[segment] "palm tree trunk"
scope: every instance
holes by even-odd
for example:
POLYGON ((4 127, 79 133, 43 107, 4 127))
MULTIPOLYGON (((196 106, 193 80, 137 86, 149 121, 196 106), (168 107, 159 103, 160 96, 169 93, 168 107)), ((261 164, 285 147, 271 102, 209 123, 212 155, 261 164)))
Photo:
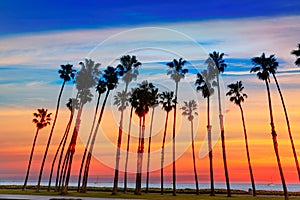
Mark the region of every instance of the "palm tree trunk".
POLYGON ((288 194, 287 187, 286 185, 284 176, 283 171, 281 164, 278 147, 277 137, 277 133, 276 132, 274 123, 273 114, 271 98, 269 84, 267 79, 265 82, 266 83, 268 98, 269 107, 270 115, 271 134, 272 136, 274 149, 276 156, 278 166, 282 183, 284 194, 286 200, 288 199, 288 194))
POLYGON ((25 179, 24 184, 22 188, 23 191, 26 190, 27 183, 29 175, 31 164, 33 155, 36 142, 39 130, 39 128, 37 128, 34 139, 31 151, 28 165, 25 179))
POLYGON ((52 177, 53 172, 55 163, 61 147, 63 143, 66 139, 68 134, 68 131, 70 127, 72 121, 71 120, 71 116, 69 120, 69 121, 65 130, 65 132, 62 139, 61 140, 56 152, 52 162, 50 173, 48 185, 47 191, 50 191, 50 189, 52 177))
MULTIPOLYGON (((116 195, 118 191, 118 187, 119 171, 120 154, 122 141, 123 122, 123 118, 125 107, 124 102, 122 102, 121 115, 119 127, 118 137, 117 142, 116 162, 115 172, 114 179, 114 183, 113 188, 112 195, 116 195)), ((128 87, 128 83, 126 83, 125 88, 125 94, 127 94, 128 87)))
POLYGON ((192 146, 192 151, 193 159, 194 173, 196 188, 196 194, 199 195, 199 188, 198 179, 196 165, 195 158, 195 154, 194 139, 193 124, 193 120, 191 120, 191 130, 192 146))
POLYGON ((99 93, 97 100, 96 107, 93 119, 92 125, 89 136, 87 141, 81 163, 79 172, 78 181, 77 192, 80 192, 80 186, 82 174, 83 167, 84 165, 87 152, 90 142, 94 128, 94 126, 95 124, 98 111, 100 99, 101 95, 99 93))
POLYGON ((63 186, 64 188, 64 184, 66 173, 67 168, 69 161, 69 156, 70 154, 68 150, 67 150, 63 163, 61 170, 59 181, 59 184, 56 191, 62 191, 63 186))
POLYGON ((252 169, 250 158, 250 155, 248 145, 247 133, 246 128, 244 116, 244 113, 241 105, 239 103, 238 107, 239 106, 241 113, 242 120, 243 126, 244 134, 246 149, 248 164, 250 174, 251 184, 252 184, 253 196, 256 196, 256 191, 254 178, 253 174, 252 169))
POLYGON ((130 143, 130 139, 131 129, 132 117, 133 111, 133 107, 131 106, 130 116, 129 127, 128 133, 127 146, 126 158, 125 163, 125 167, 124 182, 124 193, 127 193, 127 175, 128 161, 129 155, 130 145, 129 147, 130 143))
POLYGON ((177 104, 178 88, 178 82, 176 82, 175 89, 175 101, 174 112, 173 129, 173 158, 172 162, 173 160, 173 170, 172 168, 173 174, 173 196, 176 196, 176 167, 175 163, 176 155, 175 157, 176 153, 176 139, 175 141, 176 135, 176 118, 177 104))
POLYGON ((148 144, 148 152, 147 167, 146 183, 146 193, 148 193, 149 189, 149 183, 150 167, 150 157, 151 147, 152 131, 154 116, 155 107, 153 105, 152 109, 152 113, 150 125, 150 130, 148 144))
POLYGON ((296 167, 298 174, 298 178, 300 181, 300 171, 299 164, 295 147, 293 140, 293 138, 290 125, 289 119, 286 106, 285 105, 284 98, 282 93, 277 79, 274 73, 272 73, 279 93, 280 95, 281 100, 285 115, 286 122, 288 130, 288 132, 292 148, 294 158, 296 166, 296 167))
POLYGON ((222 147, 222 151, 224 167, 225 176, 226 182, 227 192, 227 196, 230 197, 231 195, 230 185, 229 181, 229 177, 227 163, 226 154, 225 143, 225 139, 224 126, 222 110, 221 101, 220 86, 219 79, 219 75, 217 75, 217 85, 218 93, 219 111, 219 115, 220 123, 221 135, 222 147))
POLYGON ((107 90, 105 98, 103 102, 102 106, 96 127, 92 138, 90 147, 86 163, 85 167, 85 171, 83 181, 82 192, 86 192, 87 186, 88 177, 90 164, 93 151, 95 143, 98 130, 102 119, 105 107, 110 91, 111 90, 107 90))
POLYGON ((61 179, 59 180, 60 176, 61 178, 62 172, 60 173, 61 170, 60 169, 63 156, 64 151, 68 136, 70 130, 74 115, 73 111, 72 111, 69 122, 70 122, 69 125, 66 130, 67 135, 64 139, 61 152, 60 155, 59 161, 58 162, 56 178, 55 189, 56 192, 60 190, 60 189, 58 186, 59 181, 61 184, 61 179))
POLYGON ((210 196, 215 196, 214 182, 213 165, 213 152, 212 148, 211 131, 212 127, 210 123, 210 98, 208 95, 207 100, 207 125, 208 143, 209 158, 210 166, 210 179, 211 187, 210 196))
POLYGON ((164 130, 164 132, 162 144, 161 159, 161 194, 163 194, 163 191, 164 187, 163 189, 164 179, 164 158, 165 144, 166 136, 167 128, 168 120, 169 112, 167 112, 166 117, 165 125, 164 130))
POLYGON ((136 182, 135 193, 136 195, 140 195, 141 193, 139 185, 139 181, 140 179, 139 177, 141 172, 140 169, 141 162, 140 159, 141 141, 141 137, 142 133, 141 134, 142 126, 142 117, 139 117, 139 139, 138 143, 137 158, 137 165, 136 182))
POLYGON ((44 166, 46 159, 48 151, 52 137, 53 133, 57 118, 59 110, 59 108, 61 97, 65 84, 66 80, 65 82, 65 79, 62 85, 61 90, 60 90, 57 102, 57 105, 55 115, 52 126, 48 140, 45 152, 43 158, 40 170, 38 181, 37 187, 36 191, 39 192, 40 188, 40 185, 42 177, 44 166))

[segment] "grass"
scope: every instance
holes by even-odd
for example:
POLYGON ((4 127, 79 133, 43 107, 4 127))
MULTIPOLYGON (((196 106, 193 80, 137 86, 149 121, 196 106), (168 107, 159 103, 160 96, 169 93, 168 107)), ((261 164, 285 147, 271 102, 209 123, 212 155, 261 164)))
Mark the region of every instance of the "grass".
MULTIPOLYGON (((226 197, 226 190, 216 190, 216 197, 209 197, 209 190, 200 190, 201 194, 197 195, 193 194, 194 190, 188 189, 177 190, 177 196, 172 196, 172 189, 166 189, 166 194, 162 195, 159 193, 159 189, 151 188, 151 193, 139 195, 134 195, 132 189, 126 194, 120 191, 117 195, 111 195, 111 188, 88 188, 88 193, 81 193, 75 192, 74 188, 71 187, 68 193, 62 196, 61 193, 52 191, 50 192, 46 191, 46 187, 42 187, 40 192, 35 192, 35 186, 28 186, 26 191, 22 191, 20 186, 0 186, 0 194, 8 194, 31 195, 45 195, 58 196, 57 198, 53 198, 53 200, 67 200, 71 197, 77 197, 78 200, 80 200, 80 197, 86 197, 109 198, 136 199, 141 199, 164 200, 191 200, 195 199, 202 200, 206 199, 217 200, 227 200, 231 199, 246 200, 272 200, 283 199, 282 192, 272 191, 258 191, 258 197, 253 197, 245 191, 239 190, 232 190, 233 197, 230 198, 226 197)), ((300 199, 300 193, 290 192, 291 199, 300 199)))

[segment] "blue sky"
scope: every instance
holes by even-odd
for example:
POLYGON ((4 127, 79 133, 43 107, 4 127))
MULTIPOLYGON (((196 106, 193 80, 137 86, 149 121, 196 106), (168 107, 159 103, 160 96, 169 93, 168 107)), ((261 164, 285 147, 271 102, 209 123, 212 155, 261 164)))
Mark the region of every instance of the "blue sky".
POLYGON ((193 21, 213 19, 240 18, 263 16, 283 16, 296 15, 300 14, 300 1, 294 0, 265 0, 261 1, 255 0, 243 0, 239 1, 233 0, 203 1, 188 0, 180 1, 164 1, 158 0, 146 1, 128 0, 130 1, 92 0, 81 1, 75 0, 56 0, 50 1, 28 0, 11 0, 9 1, 0 1, 0 19, 1 23, 0 30, 0 35, 17 34, 28 32, 56 30, 67 30, 87 28, 116 27, 132 25, 140 25, 167 22, 176 22, 193 21))
MULTIPOLYGON (((205 66, 198 61, 206 59, 208 53, 214 50, 226 53, 227 70, 224 75, 229 76, 249 76, 248 72, 251 67, 250 59, 254 56, 259 56, 263 51, 267 54, 275 54, 280 62, 281 71, 286 75, 299 72, 293 64, 294 58, 289 52, 297 46, 300 33, 299 21, 300 17, 300 2, 295 0, 273 0, 257 1, 251 0, 237 1, 233 0, 205 1, 194 1, 190 0, 180 1, 112 1, 108 0, 98 1, 77 1, 64 0, 58 1, 12 0, 10 1, 0 1, 0 99, 0 107, 22 105, 24 100, 16 95, 23 91, 22 95, 29 99, 45 95, 45 100, 38 103, 52 106, 53 101, 56 97, 56 90, 61 82, 56 74, 60 64, 72 63, 77 68, 79 62, 89 56, 106 67, 112 59, 116 59, 137 48, 155 46, 169 51, 169 53, 159 51, 149 53, 148 51, 133 52, 152 72, 158 66, 162 68, 161 72, 165 74, 164 63, 168 62, 177 56, 169 54, 174 52, 192 62, 199 68, 205 66), (131 31, 132 35, 125 32, 133 28, 141 28, 144 27, 158 27, 163 29, 156 29, 146 33, 141 30, 131 31), (53 89, 54 93, 40 93, 36 91, 48 91, 43 88, 53 89), (108 40, 107 45, 101 42, 108 40), (90 54, 94 48, 94 55, 90 54), (293 68, 288 72, 286 68, 293 68), (111 36, 117 36, 114 40, 111 36)), ((31 106, 37 102, 28 101, 31 106)))

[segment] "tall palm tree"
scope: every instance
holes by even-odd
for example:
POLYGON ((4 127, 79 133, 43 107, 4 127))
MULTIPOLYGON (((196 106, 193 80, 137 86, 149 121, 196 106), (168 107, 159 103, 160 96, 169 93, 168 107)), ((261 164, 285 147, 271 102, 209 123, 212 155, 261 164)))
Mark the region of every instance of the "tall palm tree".
POLYGON ((80 192, 80 188, 82 173, 83 167, 85 162, 88 149, 93 132, 95 124, 99 106, 101 94, 105 93, 106 89, 106 82, 102 80, 99 80, 97 86, 96 85, 96 90, 98 94, 98 96, 95 111, 91 128, 87 142, 82 159, 80 167, 78 179, 78 183, 77 192, 80 192))
MULTIPOLYGON (((122 68, 124 71, 124 75, 122 78, 125 83, 124 95, 125 94, 127 94, 128 88, 128 86, 131 81, 136 79, 138 75, 138 69, 141 65, 141 64, 136 58, 136 56, 124 55, 126 56, 121 57, 120 62, 121 62, 118 66, 118 68, 122 68)), ((121 101, 120 109, 119 110, 121 113, 120 121, 119 126, 118 137, 117 142, 116 163, 114 179, 113 191, 112 192, 113 195, 117 194, 118 187, 119 171, 120 153, 122 141, 123 123, 123 118, 125 107, 125 101, 121 101)))
POLYGON ((140 130, 139 139, 138 149, 137 153, 138 155, 137 162, 137 166, 136 183, 135 194, 141 194, 141 190, 142 168, 142 164, 144 148, 145 123, 145 118, 147 113, 148 113, 151 106, 151 102, 153 101, 154 96, 152 96, 151 90, 156 88, 155 87, 152 83, 148 83, 147 81, 143 81, 133 92, 131 96, 131 100, 130 101, 135 110, 135 112, 138 116, 140 120, 139 121, 140 130))
MULTIPOLYGON (((63 142, 57 167, 56 178, 55 186, 55 190, 56 192, 60 190, 59 184, 60 186, 61 184, 62 173, 63 175, 61 168, 61 164, 63 157, 66 144, 69 133, 74 116, 75 110, 76 108, 78 111, 79 107, 79 102, 77 98, 70 98, 67 104, 66 103, 67 108, 71 111, 71 115, 69 120, 70 124, 67 124, 70 126, 67 126, 65 131, 66 133, 66 137, 65 137, 63 142)), ((63 166, 62 168, 64 168, 63 166)))
POLYGON ((148 142, 148 151, 147 160, 146 183, 146 191, 144 192, 148 193, 149 192, 149 188, 150 170, 150 159, 151 147, 152 133, 154 118, 155 109, 158 105, 158 96, 159 98, 158 88, 154 89, 151 89, 151 96, 153 96, 153 98, 151 102, 152 111, 150 125, 149 135, 148 142))
POLYGON ((47 114, 48 110, 43 108, 41 109, 36 109, 39 111, 35 113, 33 113, 34 118, 32 121, 36 126, 36 131, 31 151, 26 175, 23 187, 22 186, 22 190, 25 190, 26 188, 29 175, 32 159, 36 142, 37 137, 40 130, 48 125, 50 125, 51 118, 51 114, 53 113, 48 113, 47 114))
POLYGON ((188 120, 189 121, 190 121, 191 126, 191 130, 192 148, 192 153, 193 159, 194 173, 196 188, 196 194, 199 195, 199 189, 198 180, 196 164, 195 157, 194 137, 194 130, 193 125, 194 115, 198 115, 197 111, 196 113, 197 108, 197 104, 195 100, 191 100, 188 102, 184 101, 184 105, 181 109, 183 110, 182 115, 187 116, 188 120))
POLYGON ((226 183, 227 191, 227 196, 229 197, 231 196, 231 192, 230 187, 228 170, 227 163, 226 154, 225 143, 225 139, 224 126, 222 110, 221 102, 220 85, 219 77, 221 73, 223 73, 227 65, 226 64, 223 58, 225 54, 223 53, 215 52, 214 50, 214 52, 209 54, 209 57, 213 62, 219 73, 218 73, 216 77, 217 79, 217 90, 218 94, 219 110, 220 127, 221 131, 222 151, 224 167, 226 183))
POLYGON ((159 96, 159 103, 162 104, 162 109, 165 110, 166 114, 165 124, 163 138, 162 142, 161 161, 161 194, 163 194, 164 173, 164 158, 165 144, 167 129, 169 113, 175 106, 176 104, 176 100, 174 97, 174 92, 162 92, 159 96))
POLYGON ((271 132, 273 143, 275 153, 279 170, 283 188, 284 192, 285 199, 288 199, 288 193, 282 168, 280 159, 278 147, 277 134, 275 128, 274 120, 273 117, 273 113, 271 97, 269 84, 270 80, 270 73, 274 70, 272 66, 270 65, 270 61, 267 57, 266 59, 264 52, 260 57, 256 57, 252 58, 252 61, 254 66, 251 70, 250 72, 257 72, 257 76, 260 80, 264 81, 267 89, 268 102, 269 106, 270 118, 271 132))
POLYGON ((292 148, 294 158, 296 167, 298 174, 298 178, 300 181, 300 172, 299 163, 293 139, 291 128, 290 124, 287 110, 284 99, 283 94, 280 87, 278 80, 276 76, 277 68, 279 65, 279 64, 276 59, 275 55, 271 55, 267 58, 270 66, 270 70, 269 70, 273 77, 274 78, 277 89, 280 96, 281 101, 283 109, 285 114, 285 118, 287 126, 289 136, 292 148))
POLYGON ((298 45, 298 49, 292 51, 291 54, 295 55, 296 57, 295 66, 296 64, 299 68, 300 66, 300 42, 298 45))
POLYGON ((210 122, 210 97, 214 94, 214 90, 213 86, 216 84, 215 79, 216 75, 216 71, 212 64, 210 59, 209 59, 205 62, 209 65, 207 70, 203 70, 202 72, 197 74, 197 78, 195 82, 196 90, 201 93, 204 98, 207 98, 207 127, 208 147, 209 154, 210 170, 210 196, 215 196, 214 182, 213 165, 213 156, 212 143, 211 136, 212 126, 210 122))
MULTIPOLYGON (((68 137, 69 132, 72 122, 74 114, 74 112, 76 105, 75 99, 69 98, 69 100, 67 104, 66 105, 67 107, 70 111, 70 115, 69 120, 66 127, 65 131, 57 149, 54 157, 52 162, 49 179, 48 186, 47 190, 50 191, 51 182, 52 180, 52 176, 54 169, 54 167, 56 160, 62 146, 62 150, 59 161, 61 162, 62 157, 64 148, 68 137)), ((59 166, 57 169, 57 179, 58 181, 59 173, 60 164, 57 165, 59 166)))
POLYGON ((66 163, 64 171, 66 172, 64 183, 62 188, 63 192, 67 192, 72 167, 73 157, 75 152, 77 139, 80 126, 81 122, 81 116, 84 106, 85 105, 92 100, 93 95, 91 94, 90 89, 91 88, 95 86, 99 79, 100 78, 98 78, 101 73, 99 69, 100 65, 99 63, 95 63, 93 60, 89 59, 85 59, 85 63, 81 62, 79 64, 81 65, 81 69, 77 74, 76 81, 75 81, 78 92, 79 104, 79 108, 77 114, 75 125, 72 135, 70 143, 65 156, 66 160, 66 163))
POLYGON ((73 80, 75 76, 76 70, 73 69, 73 65, 68 64, 66 65, 61 65, 61 69, 57 72, 60 74, 60 78, 64 80, 63 81, 58 97, 56 109, 54 118, 51 130, 49 136, 47 144, 43 158, 40 170, 37 187, 37 193, 40 189, 40 185, 42 177, 44 166, 46 159, 48 151, 52 137, 58 114, 59 110, 60 102, 62 93, 64 89, 66 82, 73 80))
MULTIPOLYGON (((178 91, 178 87, 180 80, 184 78, 186 73, 188 73, 188 69, 185 69, 183 68, 186 63, 186 61, 181 58, 179 60, 173 59, 173 61, 166 64, 169 68, 167 74, 168 75, 170 75, 171 79, 174 80, 175 84, 175 97, 177 103, 178 91)), ((174 111, 173 131, 173 140, 172 138, 173 144, 173 188, 173 194, 175 197, 176 193, 176 172, 175 157, 176 145, 175 147, 176 141, 175 142, 176 130, 176 113, 177 107, 175 104, 174 111)))
POLYGON ((106 93, 105 98, 103 102, 98 120, 94 131, 89 149, 88 155, 86 161, 84 174, 83 181, 82 192, 86 192, 87 183, 88 179, 90 164, 94 147, 98 131, 103 115, 106 103, 109 95, 111 91, 117 87, 119 80, 119 78, 123 76, 125 70, 121 67, 116 67, 108 66, 104 71, 104 73, 101 79, 102 80, 106 83, 106 87, 107 89, 106 93))
POLYGON ((229 90, 226 94, 226 96, 230 96, 230 101, 232 102, 240 108, 241 115, 243 126, 244 134, 246 149, 248 164, 252 186, 253 196, 256 196, 256 192, 254 178, 250 159, 250 155, 248 146, 248 142, 246 128, 243 109, 242 106, 242 104, 247 96, 248 95, 243 92, 244 88, 244 87, 241 81, 237 81, 236 83, 229 84, 228 86, 229 90))
POLYGON ((125 160, 124 177, 124 193, 127 193, 127 174, 128 162, 129 156, 130 144, 131 132, 131 128, 133 112, 134 107, 132 105, 132 100, 133 102, 132 95, 132 94, 134 90, 133 88, 130 94, 129 102, 131 106, 130 112, 129 123, 128 131, 127 142, 126 158, 125 160))

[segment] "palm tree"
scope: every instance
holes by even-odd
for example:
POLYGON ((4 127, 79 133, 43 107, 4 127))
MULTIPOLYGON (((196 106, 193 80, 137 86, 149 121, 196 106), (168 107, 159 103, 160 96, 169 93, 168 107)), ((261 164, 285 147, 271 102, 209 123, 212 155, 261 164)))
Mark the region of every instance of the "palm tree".
POLYGON ((227 65, 226 64, 223 58, 224 57, 224 53, 215 52, 214 50, 214 52, 209 54, 209 57, 213 62, 219 73, 218 73, 216 77, 217 79, 217 89, 218 93, 219 111, 220 127, 221 131, 222 151, 224 167, 225 175, 227 190, 227 196, 229 197, 231 196, 231 192, 230 187, 228 170, 227 163, 226 154, 225 143, 225 139, 224 126, 222 110, 221 102, 220 85, 219 77, 221 73, 223 73, 227 65))
POLYGON ((164 173, 164 158, 165 144, 166 136, 168 121, 169 112, 174 108, 176 104, 176 100, 174 97, 174 92, 164 92, 159 95, 160 100, 159 103, 162 104, 162 110, 163 108, 166 112, 166 115, 164 131, 162 143, 161 160, 161 194, 163 194, 164 173))
POLYGON ((294 55, 295 55, 297 59, 296 58, 295 65, 296 65, 300 67, 300 42, 298 45, 298 49, 296 50, 294 50, 290 53, 294 55))
POLYGON ((267 90, 269 108, 270 116, 271 133, 273 142, 274 149, 280 174, 281 179, 284 192, 285 199, 288 199, 288 193, 282 168, 279 153, 278 147, 277 134, 275 128, 274 120, 273 117, 273 113, 271 97, 269 84, 270 80, 270 73, 274 70, 272 66, 271 64, 270 66, 270 59, 266 58, 264 52, 260 57, 256 57, 252 58, 252 61, 254 66, 251 70, 250 72, 257 72, 257 77, 261 80, 265 82, 267 90))
POLYGON ((102 81, 104 80, 99 80, 97 86, 96 85, 96 90, 98 94, 98 96, 95 111, 91 128, 87 142, 82 159, 80 167, 78 179, 78 183, 77 192, 80 192, 80 185, 81 181, 82 173, 83 168, 87 153, 90 142, 94 128, 98 111, 100 100, 101 94, 103 94, 106 90, 106 82, 102 81))
POLYGON ((152 111, 151 118, 149 134, 148 143, 148 152, 147 163, 146 186, 146 191, 144 192, 148 193, 149 191, 149 187, 150 169, 150 157, 151 147, 152 133, 154 117, 155 108, 158 106, 158 99, 159 95, 158 92, 158 88, 154 89, 151 89, 151 95, 153 98, 151 102, 152 111))
MULTIPOLYGON (((55 190, 56 192, 60 190, 60 187, 63 173, 62 171, 64 170, 61 170, 61 164, 64 152, 64 151, 69 133, 74 116, 75 110, 76 108, 78 111, 79 107, 79 102, 77 98, 70 98, 67 104, 66 103, 67 108, 71 111, 71 115, 69 121, 70 122, 66 128, 65 133, 66 133, 66 137, 64 139, 62 146, 62 150, 61 150, 59 159, 57 167, 56 179, 55 186, 55 190)), ((63 169, 64 169, 64 165, 62 168, 63 169)))
POLYGON ((193 160, 194 172, 196 188, 196 194, 199 195, 199 190, 198 179, 196 166, 195 159, 195 155, 194 138, 194 130, 193 125, 194 115, 198 115, 197 111, 196 113, 197 108, 197 104, 195 100, 191 100, 188 102, 184 101, 184 105, 181 109, 183 110, 182 115, 187 116, 189 121, 190 121, 191 125, 191 130, 192 148, 192 152, 193 160))
MULTIPOLYGON (((50 188, 52 179, 52 175, 54 170, 54 166, 58 155, 61 147, 62 147, 62 150, 59 161, 60 162, 61 162, 62 157, 64 148, 68 137, 69 132, 73 118, 74 114, 75 106, 76 108, 76 103, 75 99, 69 98, 69 100, 67 104, 66 105, 67 107, 70 111, 70 115, 69 120, 66 127, 65 131, 59 145, 57 149, 54 157, 52 162, 49 179, 48 185, 48 189, 46 190, 50 191, 50 188)), ((58 180, 59 174, 60 163, 59 162, 57 170, 57 179, 55 180, 58 180)))
POLYGON ((96 139, 97 134, 103 115, 106 103, 109 95, 111 91, 117 87, 119 79, 119 77, 123 76, 124 72, 123 68, 117 67, 108 66, 104 71, 104 73, 101 79, 103 81, 106 83, 106 87, 107 89, 106 93, 105 98, 102 105, 99 118, 98 119, 96 127, 94 131, 89 149, 88 155, 86 161, 84 174, 83 181, 82 192, 86 192, 87 183, 88 179, 89 169, 93 151, 96 139))
POLYGON ((292 148, 294 158, 296 167, 298 174, 298 178, 300 181, 300 171, 299 164, 295 147, 291 130, 289 119, 288 115, 287 110, 284 99, 283 94, 279 85, 279 84, 278 80, 276 76, 277 68, 279 65, 279 64, 276 60, 275 55, 271 55, 267 58, 269 63, 270 68, 270 72, 272 75, 275 81, 276 86, 279 93, 282 105, 285 115, 286 122, 289 136, 292 148))
POLYGON ((150 106, 151 108, 151 103, 155 97, 153 96, 152 95, 151 90, 156 88, 155 87, 152 83, 148 83, 147 81, 143 81, 133 92, 130 99, 131 105, 134 107, 135 111, 139 118, 139 123, 140 129, 138 149, 137 153, 138 155, 137 162, 137 166, 136 183, 135 194, 141 194, 142 164, 143 154, 144 150, 144 146, 145 124, 145 119, 146 115, 149 111, 150 106))
MULTIPOLYGON (((183 68, 186 63, 186 61, 181 58, 179 60, 173 59, 173 61, 166 64, 169 68, 167 74, 168 75, 170 75, 171 79, 174 80, 175 84, 175 99, 177 103, 178 91, 178 87, 180 80, 184 78, 186 73, 188 73, 188 69, 185 69, 183 68)), ((174 111, 173 131, 173 139, 172 137, 173 145, 173 194, 175 197, 176 193, 176 174, 175 155, 175 150, 176 150, 175 146, 176 126, 176 112, 177 108, 175 104, 174 111)))
POLYGON ((256 192, 254 178, 251 165, 250 159, 250 155, 248 146, 248 142, 246 128, 243 109, 242 106, 242 104, 247 96, 248 95, 243 92, 244 87, 241 81, 237 81, 236 83, 231 83, 233 84, 228 85, 229 90, 226 94, 226 96, 230 96, 230 101, 232 102, 240 108, 243 126, 244 134, 246 149, 248 164, 252 186, 253 196, 256 196, 256 192))
POLYGON ((36 142, 37 137, 40 130, 48 125, 50 125, 51 118, 51 114, 53 113, 48 113, 47 114, 48 110, 43 108, 41 109, 37 109, 38 111, 37 113, 33 113, 34 118, 32 122, 36 125, 37 128, 36 131, 32 147, 31 151, 26 175, 23 187, 22 188, 23 192, 26 188, 28 179, 33 155, 36 142))
MULTIPOLYGON (((121 57, 120 62, 121 62, 117 67, 124 70, 124 75, 122 78, 125 83, 124 95, 125 94, 127 94, 128 88, 129 83, 133 80, 138 76, 138 67, 142 65, 141 64, 136 58, 136 56, 124 55, 126 56, 121 57)), ((117 194, 118 187, 119 171, 120 153, 122 141, 123 121, 123 117, 125 108, 126 106, 124 105, 125 101, 122 101, 120 107, 119 111, 121 112, 120 122, 119 126, 118 137, 117 142, 118 142, 117 146, 116 159, 116 165, 115 169, 114 182, 112 194, 115 195, 117 194)))
POLYGON ((81 115, 85 104, 91 101, 93 96, 90 91, 90 88, 94 87, 98 81, 100 79, 98 78, 101 73, 99 70, 100 64, 98 63, 94 64, 96 63, 92 60, 90 59, 85 59, 85 62, 80 62, 81 68, 77 75, 75 83, 76 83, 76 87, 78 91, 78 98, 80 99, 78 112, 77 115, 75 125, 71 139, 70 143, 65 156, 66 162, 64 171, 66 172, 65 175, 63 187, 63 192, 67 192, 71 171, 72 166, 73 158, 75 151, 78 134, 81 122, 81 115))
POLYGON ((64 87, 66 83, 67 82, 73 79, 74 79, 76 70, 73 69, 73 65, 68 64, 66 65, 61 65, 61 69, 57 72, 60 74, 60 78, 64 80, 63 81, 58 97, 57 103, 56 110, 52 126, 49 136, 45 152, 43 158, 40 170, 37 187, 36 191, 39 192, 40 188, 40 185, 42 177, 44 166, 46 159, 48 151, 52 137, 58 114, 60 103, 62 93, 64 89, 64 87))
POLYGON ((132 94, 134 90, 133 88, 130 94, 129 102, 131 106, 130 112, 129 125, 128 129, 127 144, 126 157, 125 161, 124 178, 124 193, 127 193, 127 174, 128 162, 129 156, 130 144, 131 132, 131 128, 133 112, 134 107, 132 105, 132 94))
POLYGON ((199 92, 201 92, 203 97, 208 99, 207 100, 207 127, 208 147, 209 154, 210 170, 210 179, 211 187, 210 196, 215 196, 214 184, 213 163, 213 155, 212 146, 211 133, 212 127, 210 121, 210 97, 214 94, 214 90, 213 86, 217 83, 214 80, 216 76, 216 71, 212 64, 210 59, 207 59, 206 63, 208 64, 208 68, 207 70, 203 70, 202 72, 197 74, 197 78, 195 82, 196 90, 199 92))

